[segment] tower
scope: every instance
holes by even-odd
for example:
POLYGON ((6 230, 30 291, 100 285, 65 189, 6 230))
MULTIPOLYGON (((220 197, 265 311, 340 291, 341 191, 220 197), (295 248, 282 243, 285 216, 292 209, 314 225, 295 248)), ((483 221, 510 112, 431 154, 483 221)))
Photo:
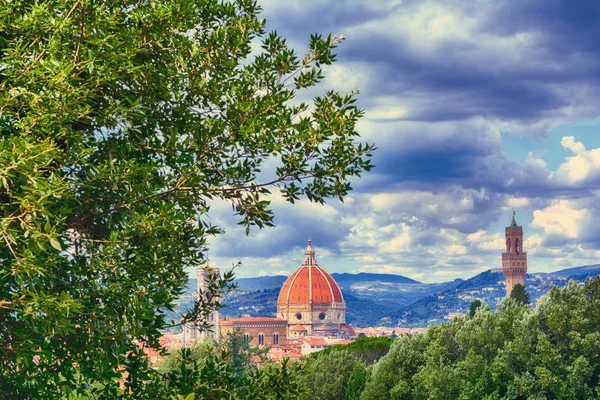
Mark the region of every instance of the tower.
MULTIPOLYGON (((187 324, 183 326, 183 341, 186 343, 190 343, 199 340, 204 341, 208 339, 218 341, 220 340, 219 319, 219 312, 216 308, 207 316, 207 321, 211 326, 206 330, 200 330, 195 326, 193 322, 187 324)), ((201 296, 207 298, 213 295, 208 290, 208 285, 210 277, 209 274, 220 274, 220 269, 208 266, 204 268, 199 266, 196 270, 197 276, 197 290, 194 294, 197 300, 201 296)), ((218 301, 218 297, 214 300, 218 301)))
POLYGON ((513 209, 513 216, 510 226, 505 228, 506 246, 506 252, 502 254, 502 269, 505 277, 506 287, 506 293, 509 297, 513 288, 517 283, 525 286, 525 277, 527 270, 527 253, 523 251, 523 231, 522 226, 518 226, 515 219, 515 212, 513 209))
MULTIPOLYGON (((219 275, 221 271, 217 268, 209 266, 205 268, 196 268, 197 276, 197 291, 196 296, 213 296, 208 290, 208 284, 210 280, 210 275, 219 275)), ((200 332, 199 339, 203 340, 210 339, 217 341, 220 339, 219 324, 219 313, 218 309, 215 309, 208 315, 207 322, 212 326, 207 330, 200 332)), ((217 297, 214 301, 220 301, 217 297)))

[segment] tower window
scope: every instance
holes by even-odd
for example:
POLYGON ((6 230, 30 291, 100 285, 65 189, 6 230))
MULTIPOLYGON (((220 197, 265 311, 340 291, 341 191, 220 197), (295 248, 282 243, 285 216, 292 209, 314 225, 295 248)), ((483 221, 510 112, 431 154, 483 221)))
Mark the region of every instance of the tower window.
POLYGON ((276 331, 273 335, 273 343, 274 345, 278 345, 279 343, 279 335, 276 331))
POLYGON ((260 345, 264 345, 264 335, 263 333, 259 333, 258 336, 258 344, 260 345))

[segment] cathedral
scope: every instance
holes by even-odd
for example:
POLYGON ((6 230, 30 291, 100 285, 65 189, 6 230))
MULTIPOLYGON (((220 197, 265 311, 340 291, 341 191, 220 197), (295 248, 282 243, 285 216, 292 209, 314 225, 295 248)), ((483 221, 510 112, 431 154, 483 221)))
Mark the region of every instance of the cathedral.
POLYGON ((502 253, 502 270, 505 277, 506 291, 507 297, 511 294, 513 287, 517 284, 525 285, 525 278, 527 271, 527 253, 523 251, 523 230, 522 226, 518 226, 515 219, 515 213, 513 209, 513 216, 510 226, 505 228, 506 248, 506 252, 502 253))
POLYGON ((345 323, 345 315, 346 307, 341 290, 330 274, 317 264, 311 240, 309 240, 302 265, 287 279, 280 292, 277 305, 277 317, 287 321, 289 339, 305 336, 334 336, 344 338, 355 336, 353 329, 345 323))
MULTIPOLYGON (((261 317, 219 318, 218 312, 213 312, 210 317, 215 326, 214 331, 198 333, 194 331, 193 326, 184 327, 185 340, 206 339, 218 340, 221 336, 238 329, 242 331, 251 345, 260 346, 270 346, 285 345, 287 341, 300 339, 306 337, 324 337, 346 339, 352 339, 356 337, 354 329, 345 323, 345 316, 346 306, 341 290, 331 275, 321 267, 317 263, 311 241, 309 240, 302 265, 292 273, 283 285, 278 296, 276 317, 261 317)), ((207 272, 203 269, 198 269, 198 293, 204 293, 206 289, 207 272)), ((219 273, 216 268, 209 271, 219 273)))

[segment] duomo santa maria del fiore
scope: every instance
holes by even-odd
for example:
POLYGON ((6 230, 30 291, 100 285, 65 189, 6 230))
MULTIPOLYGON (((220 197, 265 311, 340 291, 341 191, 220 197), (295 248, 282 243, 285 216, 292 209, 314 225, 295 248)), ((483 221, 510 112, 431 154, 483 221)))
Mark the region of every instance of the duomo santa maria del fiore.
MULTIPOLYGON (((353 339, 357 336, 355 330, 347 324, 345 318, 346 306, 342 292, 339 286, 330 274, 318 264, 311 241, 309 239, 302 265, 293 272, 284 283, 278 296, 276 316, 229 318, 220 318, 217 310, 208 319, 215 326, 212 331, 200 332, 191 325, 184 328, 184 341, 191 342, 200 339, 212 339, 216 340, 229 333, 239 329, 247 338, 251 345, 277 347, 296 342, 305 345, 317 347, 331 341, 353 339)), ((202 269, 197 270, 198 293, 202 293, 206 290, 208 271, 219 272, 217 268, 202 269)))

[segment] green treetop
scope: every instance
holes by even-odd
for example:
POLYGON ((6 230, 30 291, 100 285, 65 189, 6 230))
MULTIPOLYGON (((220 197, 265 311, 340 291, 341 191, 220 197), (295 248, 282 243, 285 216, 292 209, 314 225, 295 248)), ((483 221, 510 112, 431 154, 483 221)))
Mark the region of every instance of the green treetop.
MULTIPOLYGON (((229 202, 247 229, 274 225, 268 195, 275 187, 290 203, 304 197, 320 203, 331 197, 343 199, 351 188, 349 179, 371 169, 372 145, 361 143, 355 125, 364 112, 355 106, 356 96, 329 91, 308 103, 295 100, 301 92, 323 80, 322 67, 336 61, 333 51, 341 38, 311 36, 307 53, 300 57, 277 33, 264 33, 265 21, 259 17, 259 8, 253 0, 205 1, 16 0, 0 6, 0 392, 20 398, 57 398, 85 387, 95 387, 106 399, 122 396, 118 383, 125 371, 128 397, 141 398, 148 369, 135 340, 157 349, 160 328, 166 325, 163 310, 171 308, 187 280, 185 266, 203 265, 207 237, 222 232, 210 223, 210 201, 229 202)), ((218 304, 215 296, 202 296, 186 320, 201 318, 218 304)), ((233 275, 213 279, 208 292, 226 291, 233 275)))
POLYGON ((518 283, 513 286, 510 296, 510 298, 515 300, 518 302, 525 304, 530 304, 530 298, 525 288, 522 284, 518 283))
POLYGON ((482 306, 482 304, 481 300, 477 299, 473 301, 472 301, 469 307, 467 314, 470 317, 468 318, 473 318, 478 308, 482 306))

